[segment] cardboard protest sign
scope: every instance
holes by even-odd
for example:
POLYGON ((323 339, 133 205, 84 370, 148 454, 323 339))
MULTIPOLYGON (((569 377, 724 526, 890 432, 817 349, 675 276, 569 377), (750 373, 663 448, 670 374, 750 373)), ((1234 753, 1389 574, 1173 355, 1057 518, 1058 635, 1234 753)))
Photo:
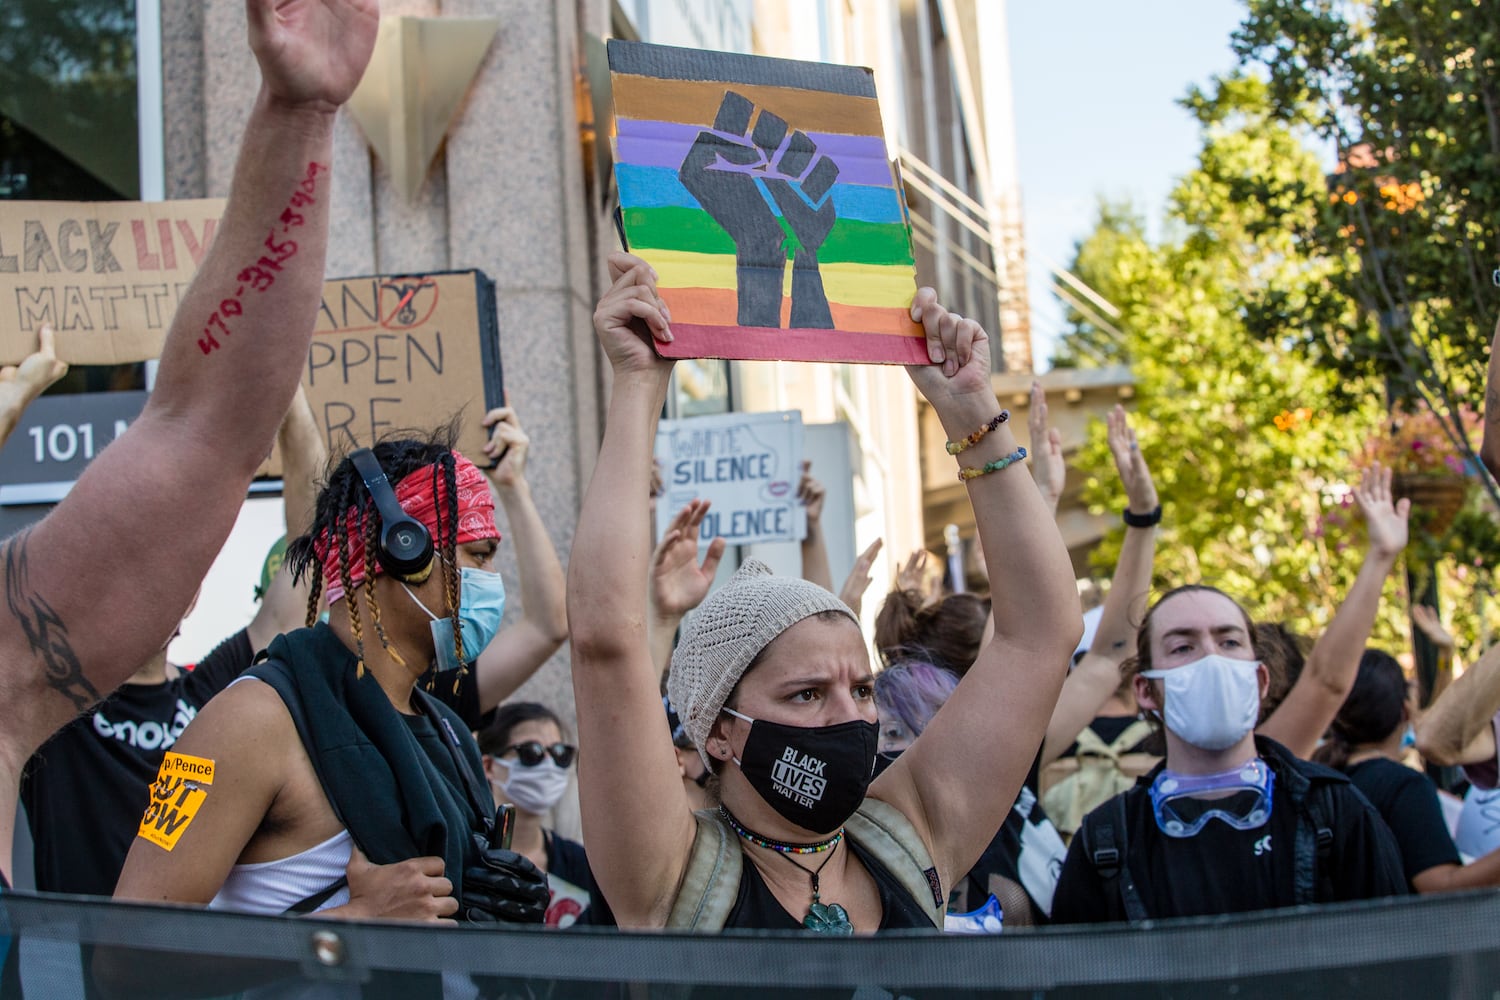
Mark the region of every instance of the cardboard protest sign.
MULTIPOLYGON (((462 420, 458 449, 477 464, 486 464, 481 449, 489 435, 480 423, 486 410, 504 403, 494 283, 481 272, 472 270, 408 276, 382 276, 333 280, 326 283, 302 381, 331 455, 340 455, 403 429, 425 432, 457 416, 462 420)), ((274 453, 259 474, 280 476, 280 455, 274 453)))
POLYGON ((155 359, 182 296, 213 239, 225 203, 221 199, 145 203, 117 202, 37 202, 0 200, 0 364, 16 363, 36 349, 38 331, 45 322, 55 330, 58 357, 73 364, 116 364, 155 359))
POLYGON ((655 445, 655 456, 661 462, 664 492, 656 506, 656 530, 660 538, 678 511, 693 499, 706 498, 713 503, 701 526, 700 544, 706 545, 716 537, 724 537, 732 545, 801 540, 806 536, 806 511, 796 496, 803 451, 803 428, 800 411, 770 413, 736 413, 660 422, 655 445))
POLYGON ((613 140, 622 237, 627 247, 656 268, 660 293, 671 311, 674 343, 655 346, 665 356, 924 364, 928 361, 921 329, 908 314, 916 286, 909 218, 901 188, 889 159, 870 69, 615 41, 608 44, 615 117, 613 140))

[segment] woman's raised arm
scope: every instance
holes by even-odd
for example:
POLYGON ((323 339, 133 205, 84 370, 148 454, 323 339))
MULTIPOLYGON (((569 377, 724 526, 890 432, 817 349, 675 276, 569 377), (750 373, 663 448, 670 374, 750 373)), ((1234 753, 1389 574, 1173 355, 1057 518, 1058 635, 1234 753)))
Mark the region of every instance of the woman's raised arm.
POLYGON ((624 253, 610 257, 612 285, 595 310, 594 324, 614 375, 602 446, 579 518, 568 571, 567 598, 572 647, 572 667, 579 732, 579 781, 583 828, 594 875, 621 927, 663 927, 692 847, 695 829, 666 722, 647 634, 647 586, 652 550, 647 513, 653 440, 673 365, 656 356, 650 339, 670 341, 670 314, 656 292, 655 275, 647 263, 624 253))
POLYGON ((908 368, 913 381, 934 408, 950 441, 963 446, 954 470, 989 470, 965 479, 990 575, 995 633, 955 691, 915 743, 873 785, 870 794, 900 808, 926 838, 945 887, 967 872, 998 830, 1031 767, 1082 630, 1081 612, 1069 556, 1045 503, 1022 468, 1009 468, 1024 456, 1002 415, 990 381, 989 340, 980 326, 941 307, 932 289, 921 289, 911 311, 925 326, 932 365, 908 368))

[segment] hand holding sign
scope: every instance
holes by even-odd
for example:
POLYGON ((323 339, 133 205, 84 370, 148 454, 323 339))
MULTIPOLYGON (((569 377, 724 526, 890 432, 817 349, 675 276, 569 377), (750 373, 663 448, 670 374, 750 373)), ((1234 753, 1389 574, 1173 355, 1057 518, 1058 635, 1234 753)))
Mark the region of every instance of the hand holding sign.
POLYGON ((993 415, 996 403, 992 385, 988 336, 977 322, 955 314, 938 303, 935 291, 927 286, 918 290, 911 307, 911 316, 923 324, 930 365, 907 366, 907 371, 917 388, 932 405, 946 426, 951 416, 958 426, 978 425, 993 415))
POLYGON ((672 363, 659 358, 651 346, 652 341, 671 342, 670 312, 657 293, 655 272, 646 262, 630 254, 612 253, 608 261, 612 286, 599 302, 594 315, 596 333, 616 375, 635 373, 653 373, 664 375, 670 372, 672 363))
POLYGON ((374 47, 379 18, 379 0, 250 0, 247 6, 250 45, 257 58, 269 94, 285 106, 332 112, 348 100, 364 73, 374 47))
POLYGON ((659 619, 679 619, 702 602, 711 587, 726 546, 724 538, 713 538, 701 562, 698 558, 700 529, 711 502, 704 500, 692 500, 679 511, 653 553, 650 580, 650 604, 659 619))
POLYGON ((491 431, 490 439, 483 447, 484 454, 491 460, 486 467, 486 473, 493 485, 498 489, 512 488, 524 479, 524 469, 529 447, 529 437, 522 428, 514 410, 509 407, 500 407, 488 412, 481 423, 491 431))
POLYGON ((349 903, 322 914, 357 919, 400 919, 452 924, 457 922, 452 919, 458 908, 451 881, 444 876, 444 861, 437 857, 421 857, 387 865, 378 865, 370 862, 357 846, 351 846, 351 855, 346 870, 350 896, 349 903))
POLYGON ((815 478, 811 475, 811 460, 803 460, 801 474, 798 486, 797 497, 805 507, 809 534, 813 533, 818 528, 826 496, 826 488, 815 478))
POLYGON ((68 363, 57 360, 52 329, 45 325, 40 329, 38 350, 26 357, 18 366, 10 365, 0 368, 0 421, 8 421, 7 430, 15 424, 23 410, 44 391, 69 371, 68 363))

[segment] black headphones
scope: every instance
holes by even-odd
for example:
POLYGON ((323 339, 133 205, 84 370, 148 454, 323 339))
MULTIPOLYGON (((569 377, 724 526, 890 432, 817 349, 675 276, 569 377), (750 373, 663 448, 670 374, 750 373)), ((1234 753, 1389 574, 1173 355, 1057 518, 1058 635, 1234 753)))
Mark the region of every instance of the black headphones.
POLYGON ((377 560, 385 570, 401 579, 420 575, 429 567, 434 555, 433 539, 426 526, 406 513, 401 507, 390 482, 374 453, 368 447, 351 452, 349 459, 359 473, 380 515, 381 526, 376 549, 377 560))

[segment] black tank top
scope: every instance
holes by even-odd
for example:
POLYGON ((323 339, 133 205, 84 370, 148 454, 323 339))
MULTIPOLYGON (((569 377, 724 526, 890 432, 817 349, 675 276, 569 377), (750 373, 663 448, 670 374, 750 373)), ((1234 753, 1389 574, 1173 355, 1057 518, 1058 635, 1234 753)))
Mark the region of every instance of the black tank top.
MULTIPOLYGON (((787 912, 768 887, 753 862, 746 857, 735 903, 723 926, 728 929, 803 930, 802 922, 787 912)), ((868 871, 876 883, 883 912, 879 930, 923 929, 934 932, 934 926, 926 912, 885 868, 851 838, 845 838, 855 857, 868 871)))

